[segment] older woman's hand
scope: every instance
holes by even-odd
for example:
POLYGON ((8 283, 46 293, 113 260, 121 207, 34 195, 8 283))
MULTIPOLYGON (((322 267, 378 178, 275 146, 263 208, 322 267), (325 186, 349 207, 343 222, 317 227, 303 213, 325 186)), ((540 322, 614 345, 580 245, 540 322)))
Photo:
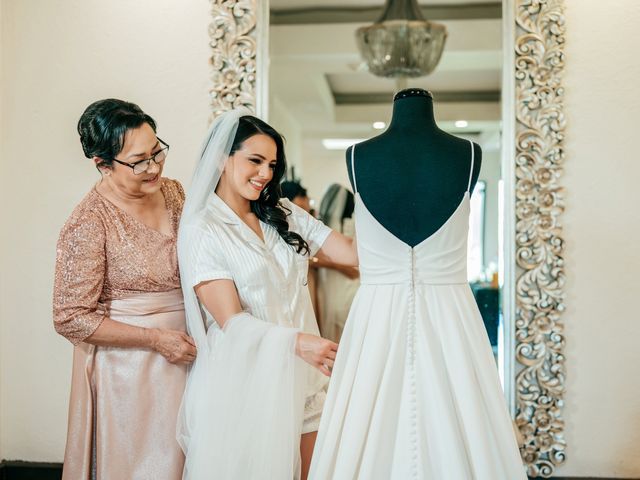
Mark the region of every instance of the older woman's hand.
POLYGON ((174 364, 189 364, 194 361, 197 353, 195 343, 191 337, 185 333, 180 331, 165 329, 153 329, 153 349, 157 352, 164 356, 167 361, 174 364))

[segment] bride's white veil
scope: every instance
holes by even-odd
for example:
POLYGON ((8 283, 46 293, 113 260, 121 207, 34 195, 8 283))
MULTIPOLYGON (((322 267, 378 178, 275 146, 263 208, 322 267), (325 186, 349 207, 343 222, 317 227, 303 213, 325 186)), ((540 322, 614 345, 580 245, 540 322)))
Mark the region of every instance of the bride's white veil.
POLYGON ((298 458, 305 378, 301 360, 295 357, 295 340, 297 330, 278 326, 243 312, 226 321, 224 331, 214 325, 206 329, 203 313, 194 291, 196 264, 206 253, 199 245, 202 235, 209 235, 212 221, 209 203, 221 176, 242 116, 252 114, 246 109, 236 109, 223 114, 215 120, 208 131, 184 206, 178 236, 178 254, 188 333, 194 338, 197 349, 197 358, 190 368, 177 426, 177 438, 186 456, 183 478, 199 480, 209 478, 276 479, 297 477, 299 466, 298 458))
MULTIPOLYGON (((206 206, 219 181, 227 159, 229 155, 238 126, 240 117, 252 114, 247 108, 238 108, 224 113, 215 119, 207 132, 185 201, 181 218, 178 239, 178 247, 187 245, 189 241, 186 235, 185 225, 193 224, 206 206)), ((183 290, 185 301, 185 308, 188 332, 194 338, 199 351, 206 352, 207 346, 205 329, 197 299, 195 293, 191 287, 183 290)), ((188 268, 181 268, 181 274, 183 270, 188 275, 188 268)))
MULTIPOLYGON (((218 183, 231 149, 240 118, 251 113, 246 109, 238 109, 223 113, 212 122, 202 146, 201 151, 184 204, 178 234, 178 253, 183 291, 187 331, 195 341, 199 356, 209 357, 209 346, 205 326, 199 304, 193 288, 190 284, 191 258, 187 249, 191 242, 190 231, 186 226, 196 223, 218 183)), ((202 389, 202 383, 206 381, 207 362, 196 362, 190 368, 177 426, 177 438, 186 454, 198 419, 198 398, 197 389, 202 389)))

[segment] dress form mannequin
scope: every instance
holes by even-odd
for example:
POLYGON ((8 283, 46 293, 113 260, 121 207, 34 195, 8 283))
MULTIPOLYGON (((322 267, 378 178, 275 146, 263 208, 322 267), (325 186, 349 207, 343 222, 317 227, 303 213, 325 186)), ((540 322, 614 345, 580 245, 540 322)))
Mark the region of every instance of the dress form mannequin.
MULTIPOLYGON (((471 147, 469 142, 442 131, 435 123, 432 94, 422 89, 411 88, 398 92, 395 96, 391 122, 387 130, 380 135, 355 146, 355 170, 357 190, 367 208, 383 227, 402 241, 413 247, 437 231, 449 218, 461 203, 468 184, 471 165, 471 147)), ((474 153, 473 171, 471 186, 475 186, 481 167, 481 148, 473 143, 474 153)), ((353 147, 347 150, 347 164, 350 180, 353 187, 351 156, 353 147)))

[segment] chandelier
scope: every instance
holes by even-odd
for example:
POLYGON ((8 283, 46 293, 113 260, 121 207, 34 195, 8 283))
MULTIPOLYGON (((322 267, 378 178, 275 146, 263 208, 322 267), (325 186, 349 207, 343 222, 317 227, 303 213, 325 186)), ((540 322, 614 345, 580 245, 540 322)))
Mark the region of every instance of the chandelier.
POLYGON ((362 56, 367 64, 370 72, 378 76, 400 78, 425 76, 431 73, 435 68, 441 57, 447 35, 446 26, 425 20, 421 12, 416 0, 386 0, 385 9, 380 19, 374 24, 359 28, 356 32, 358 47, 362 56))

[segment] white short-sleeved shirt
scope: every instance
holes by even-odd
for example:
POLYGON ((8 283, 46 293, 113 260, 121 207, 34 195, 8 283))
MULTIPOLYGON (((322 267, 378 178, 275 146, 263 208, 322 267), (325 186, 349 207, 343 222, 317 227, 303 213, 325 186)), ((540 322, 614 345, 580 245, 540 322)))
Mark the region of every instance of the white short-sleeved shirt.
MULTIPOLYGON (((219 279, 231 279, 235 284, 243 310, 262 320, 279 325, 299 328, 304 332, 318 335, 319 331, 307 285, 308 261, 309 255, 300 254, 282 239, 275 228, 261 221, 264 243, 219 196, 213 194, 197 223, 183 226, 192 230, 189 236, 192 242, 188 247, 194 261, 188 282, 192 288, 202 282, 219 279)), ((281 205, 292 212, 287 216, 290 231, 298 233, 309 245, 312 256, 318 251, 331 232, 330 228, 288 200, 282 198, 281 205)), ((313 395, 326 384, 326 379, 319 374, 313 376, 315 380, 310 383, 307 395, 313 395)), ((201 306, 208 328, 220 328, 209 313, 201 306)))

